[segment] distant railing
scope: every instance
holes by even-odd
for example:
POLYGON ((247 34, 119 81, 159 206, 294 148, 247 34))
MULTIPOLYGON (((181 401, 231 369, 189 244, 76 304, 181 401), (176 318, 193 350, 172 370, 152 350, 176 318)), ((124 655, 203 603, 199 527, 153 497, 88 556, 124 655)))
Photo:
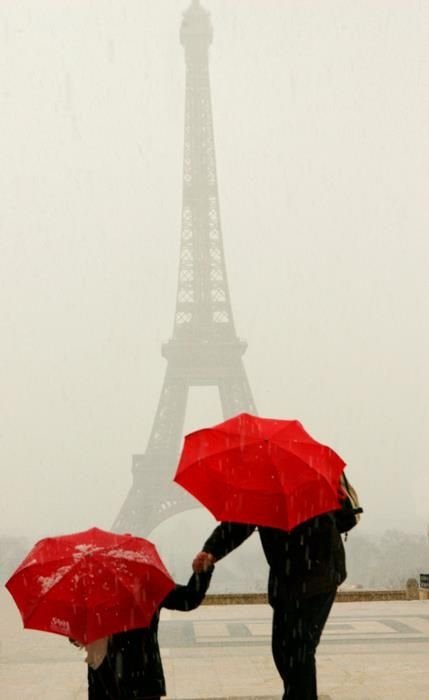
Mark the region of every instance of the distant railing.
MULTIPOLYGON (((429 599, 429 591, 420 587, 416 579, 408 579, 405 589, 382 589, 376 590, 354 589, 338 590, 335 602, 381 601, 398 600, 408 600, 429 599)), ((267 593, 225 593, 223 594, 208 594, 204 600, 204 604, 209 605, 247 604, 268 604, 267 593)))

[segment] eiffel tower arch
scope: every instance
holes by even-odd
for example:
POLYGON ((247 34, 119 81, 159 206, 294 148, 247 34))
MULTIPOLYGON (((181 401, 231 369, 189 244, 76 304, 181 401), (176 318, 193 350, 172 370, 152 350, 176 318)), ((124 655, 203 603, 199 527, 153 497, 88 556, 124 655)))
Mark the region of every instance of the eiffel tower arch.
POLYGON ((189 388, 201 386, 212 386, 218 389, 222 413, 225 419, 241 411, 257 413, 242 358, 247 345, 236 335, 228 286, 222 239, 209 75, 209 48, 213 35, 209 13, 194 0, 183 16, 180 37, 184 50, 186 69, 186 88, 181 239, 176 305, 172 338, 162 347, 162 354, 168 363, 156 413, 145 454, 133 456, 133 483, 114 525, 114 529, 144 535, 175 514, 197 507, 198 503, 172 481, 181 449, 189 388))

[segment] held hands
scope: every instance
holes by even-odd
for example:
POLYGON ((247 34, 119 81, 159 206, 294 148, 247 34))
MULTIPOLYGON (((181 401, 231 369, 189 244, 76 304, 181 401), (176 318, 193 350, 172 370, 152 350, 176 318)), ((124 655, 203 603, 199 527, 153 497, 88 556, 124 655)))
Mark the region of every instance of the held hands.
POLYGON ((196 573, 202 573, 212 568, 215 562, 215 558, 212 554, 202 551, 197 554, 194 559, 192 565, 193 571, 196 573))

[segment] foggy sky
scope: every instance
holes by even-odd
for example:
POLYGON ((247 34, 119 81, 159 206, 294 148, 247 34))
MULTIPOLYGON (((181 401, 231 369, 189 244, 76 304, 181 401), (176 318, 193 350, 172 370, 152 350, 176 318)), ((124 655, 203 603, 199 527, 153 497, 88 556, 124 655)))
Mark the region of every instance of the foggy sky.
MULTIPOLYGON (((232 304, 238 335, 249 342, 244 361, 260 415, 299 419, 316 438, 333 446, 345 460, 365 510, 361 533, 396 527, 424 533, 429 520, 428 419, 428 229, 429 5, 418 0, 205 0, 214 28, 210 67, 222 227, 232 304)), ((186 0, 2 0, 0 7, 0 318, 1 328, 0 397, 1 533, 38 535, 78 530, 94 525, 110 528, 131 485, 131 453, 145 451, 166 367, 159 349, 173 331, 180 231, 185 71, 178 31, 186 0)), ((191 391, 186 430, 222 420, 215 388, 191 391)))

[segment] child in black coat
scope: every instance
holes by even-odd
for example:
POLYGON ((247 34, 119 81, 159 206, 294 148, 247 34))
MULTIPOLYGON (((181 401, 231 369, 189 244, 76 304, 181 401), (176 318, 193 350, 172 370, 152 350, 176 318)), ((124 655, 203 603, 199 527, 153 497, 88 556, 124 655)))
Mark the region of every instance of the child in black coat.
POLYGON ((91 659, 87 657, 88 667, 88 700, 158 700, 166 694, 165 680, 158 641, 158 626, 161 608, 185 611, 190 611, 199 606, 204 598, 209 585, 213 569, 201 573, 193 574, 186 585, 177 585, 165 598, 154 615, 149 627, 136 629, 112 635, 107 642, 107 651, 102 662, 97 662, 91 665, 91 659))

